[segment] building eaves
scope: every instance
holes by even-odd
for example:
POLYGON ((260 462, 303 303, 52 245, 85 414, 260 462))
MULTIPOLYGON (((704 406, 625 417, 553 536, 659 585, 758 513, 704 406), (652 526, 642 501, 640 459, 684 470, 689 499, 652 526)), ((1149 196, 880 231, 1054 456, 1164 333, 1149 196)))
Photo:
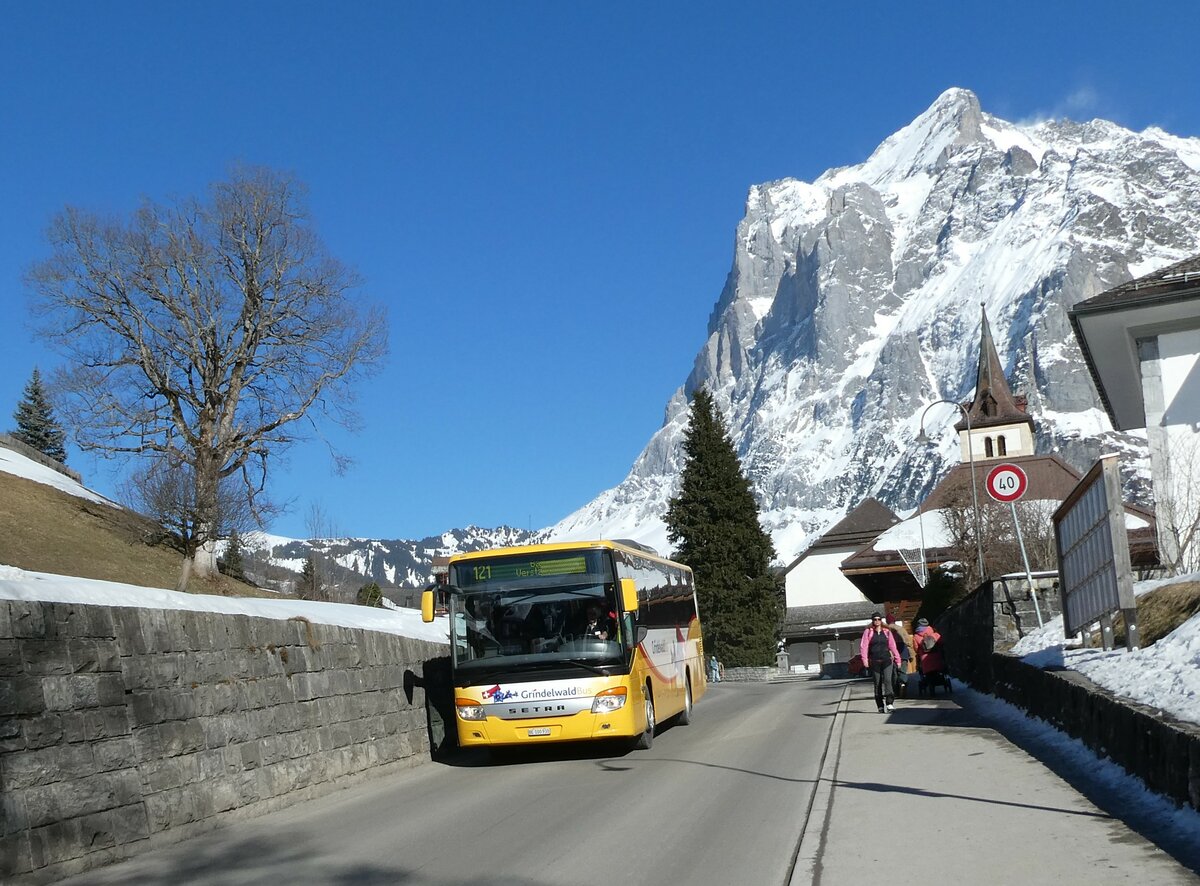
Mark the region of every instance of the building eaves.
POLYGON ((823 625, 869 619, 872 613, 879 611, 879 606, 869 601, 853 602, 794 607, 790 607, 786 610, 783 627, 784 633, 793 636, 823 625))
POLYGON ((1070 314, 1075 315, 1104 312, 1144 306, 1151 303, 1200 297, 1200 255, 1181 261, 1152 273, 1126 282, 1078 303, 1071 309, 1070 314))

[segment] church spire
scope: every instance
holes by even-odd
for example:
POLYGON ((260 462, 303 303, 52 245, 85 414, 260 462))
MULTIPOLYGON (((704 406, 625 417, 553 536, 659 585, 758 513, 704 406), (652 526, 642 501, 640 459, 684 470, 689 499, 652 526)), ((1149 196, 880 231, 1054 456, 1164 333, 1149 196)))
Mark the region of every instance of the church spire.
POLYGON ((1034 421, 1026 412, 1026 397, 1012 393, 993 339, 986 313, 981 304, 982 315, 980 348, 974 399, 968 408, 970 435, 974 440, 968 443, 968 420, 961 420, 954 426, 959 432, 965 447, 974 444, 976 459, 1034 454, 1034 421))
MULTIPOLYGON (((982 309, 981 340, 974 399, 968 410, 972 429, 1015 423, 1033 424, 1033 420, 1025 411, 1025 396, 1014 397, 1007 380, 992 335, 985 309, 982 309)), ((965 430, 967 426, 964 420, 955 426, 959 430, 965 430)))

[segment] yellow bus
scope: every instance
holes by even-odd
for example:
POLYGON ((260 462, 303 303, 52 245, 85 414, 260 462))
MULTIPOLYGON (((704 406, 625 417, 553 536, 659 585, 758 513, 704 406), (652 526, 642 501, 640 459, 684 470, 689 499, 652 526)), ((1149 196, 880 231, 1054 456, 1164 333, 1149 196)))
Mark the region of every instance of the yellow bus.
MULTIPOLYGON (((625 541, 598 541, 503 548, 457 555, 450 560, 447 600, 458 740, 461 747, 496 747, 597 739, 626 739, 642 750, 651 747, 656 725, 673 716, 679 725, 691 722, 693 704, 706 690, 703 645, 691 569, 660 557, 648 547, 625 541)), ((422 596, 424 621, 433 621, 435 600, 432 589, 422 596)))

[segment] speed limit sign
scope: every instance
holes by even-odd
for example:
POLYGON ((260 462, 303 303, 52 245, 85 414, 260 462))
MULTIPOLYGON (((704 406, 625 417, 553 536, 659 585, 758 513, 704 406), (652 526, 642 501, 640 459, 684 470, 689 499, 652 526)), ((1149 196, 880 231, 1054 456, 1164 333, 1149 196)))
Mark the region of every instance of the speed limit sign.
POLYGON ((1013 464, 1004 463, 993 467, 986 478, 986 488, 989 495, 998 502, 1007 503, 1014 502, 1022 497, 1026 491, 1028 484, 1027 476, 1021 468, 1013 464))

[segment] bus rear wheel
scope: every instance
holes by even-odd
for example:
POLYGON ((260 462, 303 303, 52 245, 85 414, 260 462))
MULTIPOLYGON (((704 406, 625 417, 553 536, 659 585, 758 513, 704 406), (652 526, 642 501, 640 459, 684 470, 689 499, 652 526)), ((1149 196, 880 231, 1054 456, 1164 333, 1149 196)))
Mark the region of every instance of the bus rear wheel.
POLYGON ((637 737, 634 747, 639 750, 647 750, 651 748, 654 736, 654 732, 656 723, 653 699, 649 687, 646 687, 644 699, 646 727, 643 733, 637 737))

